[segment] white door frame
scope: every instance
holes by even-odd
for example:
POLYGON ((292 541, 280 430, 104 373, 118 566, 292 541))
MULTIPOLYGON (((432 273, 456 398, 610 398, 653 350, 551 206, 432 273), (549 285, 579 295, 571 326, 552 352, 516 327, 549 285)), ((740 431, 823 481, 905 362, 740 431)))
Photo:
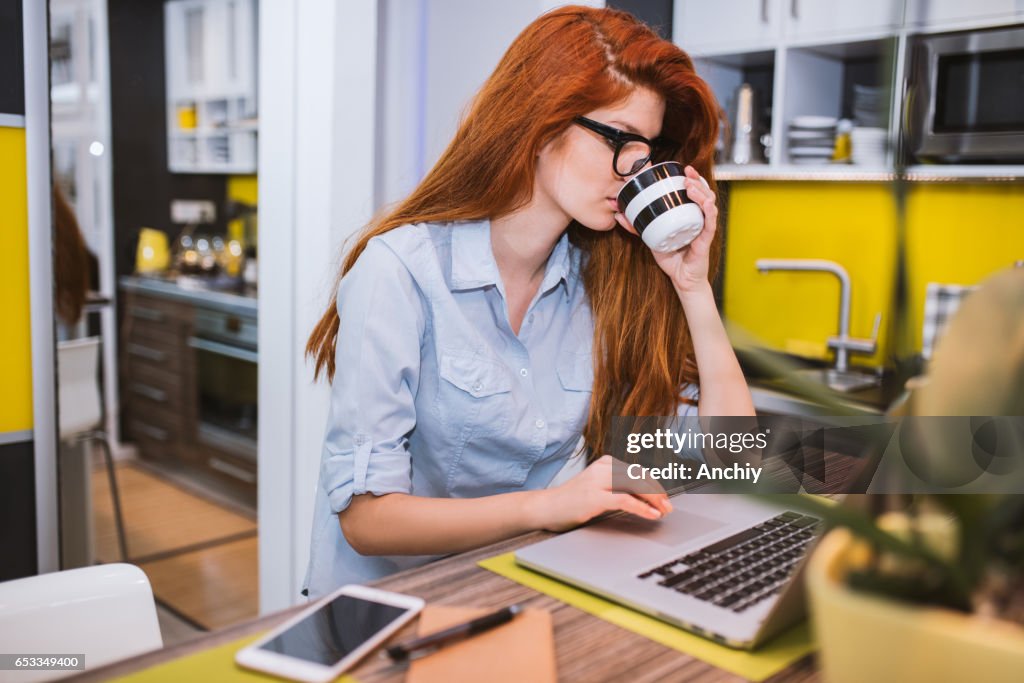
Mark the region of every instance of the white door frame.
POLYGON ((327 413, 328 395, 325 383, 313 384, 311 365, 302 357, 306 338, 329 300, 342 242, 369 221, 374 207, 375 147, 377 84, 377 0, 355 0, 342 5, 333 0, 261 0, 260 8, 259 51, 260 133, 258 170, 260 222, 259 265, 259 385, 258 484, 260 612, 271 612, 299 602, 308 553, 313 498, 327 413))
POLYGON ((59 570, 59 517, 56 450, 57 446, 53 316, 53 265, 52 250, 50 146, 49 37, 47 3, 26 0, 22 2, 24 47, 26 162, 29 250, 29 287, 30 305, 33 423, 36 514, 37 570, 39 574, 59 570))

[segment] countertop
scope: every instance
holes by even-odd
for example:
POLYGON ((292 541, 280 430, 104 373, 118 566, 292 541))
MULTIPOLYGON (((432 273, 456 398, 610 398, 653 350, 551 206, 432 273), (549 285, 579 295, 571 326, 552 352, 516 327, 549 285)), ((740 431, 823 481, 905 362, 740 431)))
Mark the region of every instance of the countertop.
POLYGON ((223 311, 253 318, 257 317, 258 303, 255 288, 248 288, 243 291, 228 291, 207 286, 201 279, 192 277, 175 279, 145 276, 125 276, 120 278, 119 283, 121 289, 192 304, 199 307, 223 311))

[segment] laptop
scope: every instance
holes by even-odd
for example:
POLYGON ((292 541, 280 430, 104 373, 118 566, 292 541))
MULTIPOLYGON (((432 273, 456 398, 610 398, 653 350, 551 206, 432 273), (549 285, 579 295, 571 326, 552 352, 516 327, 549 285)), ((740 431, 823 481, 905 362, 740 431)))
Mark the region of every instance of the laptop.
POLYGON ((805 617, 805 601, 801 578, 804 561, 820 527, 820 520, 738 494, 685 493, 672 496, 673 511, 657 522, 622 514, 609 517, 569 532, 520 549, 515 554, 516 563, 737 649, 753 649, 805 617))

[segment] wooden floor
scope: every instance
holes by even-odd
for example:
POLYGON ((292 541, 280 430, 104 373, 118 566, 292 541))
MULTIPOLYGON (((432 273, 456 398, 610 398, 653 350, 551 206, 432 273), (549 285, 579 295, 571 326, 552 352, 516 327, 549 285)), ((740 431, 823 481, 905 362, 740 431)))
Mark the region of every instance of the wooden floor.
MULTIPOLYGON (((158 602, 187 621, 207 630, 217 629, 256 616, 258 611, 258 587, 257 530, 255 521, 248 516, 227 508, 183 488, 140 465, 119 464, 116 471, 126 531, 129 561, 140 566, 149 578, 158 602)), ((115 529, 112 503, 105 468, 93 470, 92 480, 96 557, 101 562, 121 561, 115 529)))

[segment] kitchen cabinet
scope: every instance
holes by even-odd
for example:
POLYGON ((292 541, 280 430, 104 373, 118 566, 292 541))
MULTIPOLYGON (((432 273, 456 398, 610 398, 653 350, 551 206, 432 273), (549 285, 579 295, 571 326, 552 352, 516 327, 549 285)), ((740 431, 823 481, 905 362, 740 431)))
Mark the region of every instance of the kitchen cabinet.
POLYGON ((166 94, 169 169, 175 172, 233 173, 252 173, 256 171, 256 145, 258 121, 256 89, 257 77, 257 8, 255 0, 169 0, 165 5, 165 42, 166 94))
POLYGON ((689 52, 705 54, 715 52, 749 50, 774 47, 781 34, 783 0, 720 0, 714 3, 703 0, 674 0, 673 40, 689 52))
POLYGON ((226 293, 185 290, 171 283, 140 278, 123 278, 121 288, 125 304, 120 351, 120 401, 125 437, 136 444, 140 457, 172 469, 217 482, 238 493, 242 500, 255 504, 257 476, 256 455, 257 412, 257 331, 255 299, 226 293))
POLYGON ((903 21, 904 0, 859 0, 855 2, 822 2, 818 0, 783 0, 787 8, 784 24, 784 34, 794 42, 812 39, 843 37, 855 39, 898 29, 903 21))
POLYGON ((129 291, 125 296, 125 314, 122 332, 120 368, 121 372, 121 412, 127 438, 137 444, 141 457, 167 463, 197 459, 185 446, 185 436, 189 430, 187 415, 189 379, 193 373, 186 343, 192 324, 192 308, 186 305, 129 291))
POLYGON ((835 3, 816 0, 727 0, 711 4, 703 0, 675 0, 675 42, 688 51, 697 54, 719 54, 725 52, 753 51, 775 48, 783 38, 791 43, 804 43, 810 40, 843 38, 853 40, 873 38, 884 32, 899 30, 904 14, 904 0, 861 0, 855 3, 835 3))
POLYGON ((907 0, 907 9, 905 17, 906 26, 912 28, 937 28, 945 30, 955 30, 963 26, 1003 19, 1013 20, 1014 15, 1024 14, 1024 3, 1020 0, 972 0, 968 2, 961 0, 907 0))

